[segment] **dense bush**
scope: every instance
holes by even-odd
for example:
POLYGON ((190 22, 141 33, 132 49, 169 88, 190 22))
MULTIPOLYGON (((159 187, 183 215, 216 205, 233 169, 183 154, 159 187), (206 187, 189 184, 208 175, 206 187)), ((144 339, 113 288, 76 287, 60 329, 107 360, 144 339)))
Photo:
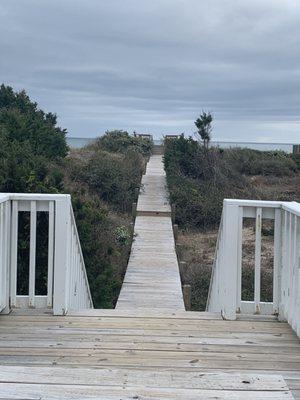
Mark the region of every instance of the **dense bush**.
POLYGON ((250 149, 234 148, 236 149, 229 149, 224 151, 224 157, 229 164, 239 172, 246 175, 264 175, 262 176, 270 175, 279 177, 293 175, 297 170, 297 166, 291 155, 282 151, 261 151, 250 149))
MULTIPOLYGON (((118 295, 126 267, 130 249, 132 233, 130 214, 131 204, 135 199, 136 193, 135 188, 139 185, 146 157, 151 151, 151 143, 144 139, 130 137, 126 132, 114 131, 97 140, 95 144, 81 150, 68 152, 65 137, 66 131, 56 126, 56 116, 38 109, 37 104, 31 101, 24 91, 15 94, 12 88, 2 85, 0 89, 0 192, 71 193, 74 211, 95 307, 113 307, 118 295)), ((19 223, 18 274, 18 294, 28 294, 29 232, 29 213, 21 212, 19 223)), ((47 215, 39 212, 37 223, 37 253, 36 294, 46 294, 47 252, 47 215)))
POLYGON ((176 204, 176 220, 182 227, 206 228, 219 223, 222 207, 223 198, 262 198, 266 195, 251 183, 249 176, 258 175, 286 176, 295 174, 297 166, 291 156, 281 152, 263 152, 247 149, 232 149, 206 148, 191 138, 182 137, 165 141, 165 154, 164 159, 171 202, 176 204))
POLYGON ((94 149, 98 148, 102 150, 106 150, 110 152, 121 153, 125 153, 129 150, 135 150, 139 153, 145 156, 150 156, 152 149, 153 144, 149 139, 131 136, 128 132, 120 130, 115 130, 111 131, 107 131, 104 135, 100 137, 92 144, 86 147, 94 149))
POLYGON ((113 307, 116 301, 121 287, 129 256, 132 237, 132 230, 130 213, 133 203, 136 199, 136 188, 140 185, 141 177, 144 168, 145 160, 139 150, 130 148, 124 153, 105 150, 99 145, 99 141, 95 144, 83 149, 71 151, 66 163, 65 174, 65 187, 72 195, 76 218, 92 294, 95 306, 100 308, 113 307))
POLYGON ((107 133, 102 141, 101 137, 96 142, 82 149, 71 151, 66 161, 65 168, 65 189, 72 194, 75 213, 92 294, 95 306, 100 308, 113 307, 117 299, 122 283, 130 251, 132 236, 132 230, 130 213, 132 208, 132 204, 136 199, 136 188, 139 187, 145 163, 144 139, 134 138, 135 146, 129 145, 123 149, 119 147, 122 142, 130 143, 127 132, 119 132, 118 135, 107 133), (114 145, 115 137, 118 143, 114 145))
POLYGON ((65 137, 66 131, 56 126, 56 116, 51 113, 45 113, 37 108, 37 104, 32 102, 23 90, 18 93, 14 92, 12 88, 8 86, 1 85, 0 90, 0 191, 5 192, 56 192, 62 190, 62 174, 59 163, 67 154, 67 147, 65 137))

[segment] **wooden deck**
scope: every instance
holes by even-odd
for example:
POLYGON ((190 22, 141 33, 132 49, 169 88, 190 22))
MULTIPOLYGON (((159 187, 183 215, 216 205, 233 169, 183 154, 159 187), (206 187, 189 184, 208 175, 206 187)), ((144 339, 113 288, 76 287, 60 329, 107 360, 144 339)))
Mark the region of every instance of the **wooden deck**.
POLYGON ((143 177, 142 184, 137 206, 137 214, 134 229, 134 240, 128 265, 124 280, 117 304, 116 309, 146 309, 150 310, 161 309, 172 311, 185 310, 184 305, 180 278, 175 246, 171 217, 171 210, 167 196, 166 185, 166 179, 161 155, 153 155, 147 165, 146 173, 143 177))
POLYGON ((140 310, 135 313, 123 310, 90 310, 73 316, 57 317, 48 314, 40 315, 18 315, 0 316, 0 399, 101 399, 105 400, 128 399, 206 399, 291 399, 290 387, 296 399, 300 397, 300 348, 299 341, 288 324, 275 321, 225 321, 214 315, 205 313, 181 312, 170 314, 157 311, 147 312, 140 310))

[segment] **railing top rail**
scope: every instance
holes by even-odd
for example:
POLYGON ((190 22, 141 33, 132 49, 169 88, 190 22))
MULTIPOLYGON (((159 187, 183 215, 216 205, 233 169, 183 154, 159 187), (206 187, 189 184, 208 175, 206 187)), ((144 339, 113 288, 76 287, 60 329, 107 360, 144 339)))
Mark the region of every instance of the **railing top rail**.
POLYGON ((291 202, 273 201, 257 200, 253 200, 233 199, 224 199, 224 204, 231 205, 236 205, 246 207, 262 207, 275 208, 279 208, 286 204, 291 204, 291 202))
POLYGON ((34 200, 39 201, 37 200, 46 201, 52 201, 64 199, 72 197, 68 194, 51 194, 31 193, 7 193, 7 196, 8 194, 10 200, 25 200, 29 201, 34 200))
POLYGON ((71 219, 74 227, 76 238, 79 244, 79 251, 83 266, 83 270, 84 278, 87 284, 87 289, 90 302, 92 309, 93 307, 93 302, 90 290, 89 282, 88 279, 86 269, 83 255, 78 232, 74 214, 72 206, 70 210, 71 212, 71 219))
POLYGON ((251 200, 229 199, 224 199, 224 205, 235 205, 245 207, 251 207, 272 208, 281 208, 286 211, 288 211, 298 216, 300 216, 300 203, 293 201, 294 202, 276 201, 251 200))

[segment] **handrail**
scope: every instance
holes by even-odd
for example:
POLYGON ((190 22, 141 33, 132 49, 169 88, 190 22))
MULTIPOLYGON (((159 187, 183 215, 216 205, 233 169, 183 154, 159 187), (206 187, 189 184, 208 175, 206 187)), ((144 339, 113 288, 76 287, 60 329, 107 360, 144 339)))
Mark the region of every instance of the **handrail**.
POLYGON ((55 315, 65 314, 69 311, 85 308, 92 308, 93 306, 86 270, 70 196, 65 194, 34 194, 12 193, 0 193, 0 276, 1 280, 0 289, 0 312, 7 313, 13 308, 52 308, 55 315), (37 215, 40 211, 48 213, 48 250, 47 295, 36 295, 35 290, 37 222, 37 215), (18 242, 18 235, 19 213, 25 211, 30 213, 29 267, 29 286, 28 295, 21 295, 17 294, 18 242))
POLYGON ((300 337, 300 204, 295 202, 289 202, 225 199, 223 205, 222 218, 218 235, 209 291, 207 302, 207 310, 221 313, 225 319, 236 319, 237 313, 256 314, 277 314, 281 320, 287 320, 300 337), (274 220, 274 246, 273 279, 273 301, 261 302, 261 239, 262 223, 263 219, 274 220), (255 261, 254 274, 254 297, 252 301, 242 301, 242 248, 243 218, 251 218, 255 220, 255 250, 253 256, 255 261))
POLYGON ((79 237, 74 214, 73 209, 71 204, 70 203, 71 220, 72 226, 73 224, 76 239, 78 247, 79 253, 81 270, 83 277, 83 278, 87 292, 86 295, 86 306, 90 305, 89 306, 88 308, 93 308, 93 303, 91 294, 87 275, 86 271, 85 264, 79 237))
POLYGON ((220 243, 221 239, 221 235, 223 223, 223 209, 221 215, 219 230, 218 231, 217 239, 215 247, 214 258, 212 267, 211 276, 208 293, 206 305, 206 311, 208 311, 211 295, 213 282, 214 280, 214 276, 216 272, 217 259, 220 243))

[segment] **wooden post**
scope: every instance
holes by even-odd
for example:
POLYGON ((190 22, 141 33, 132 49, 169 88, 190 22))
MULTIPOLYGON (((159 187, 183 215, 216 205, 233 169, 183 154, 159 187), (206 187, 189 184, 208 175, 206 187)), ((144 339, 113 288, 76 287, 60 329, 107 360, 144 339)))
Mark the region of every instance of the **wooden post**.
POLYGON ((69 286, 68 273, 69 271, 70 233, 71 216, 70 211, 70 196, 66 194, 66 197, 55 202, 55 241, 54 246, 55 250, 54 257, 54 265, 53 308, 53 315, 65 315, 68 310, 68 304, 67 295, 69 291, 69 286))
POLYGON ((185 284, 184 286, 183 284, 183 295, 185 307, 186 311, 190 311, 191 309, 191 286, 189 284, 185 284))
POLYGON ((137 203, 135 201, 132 205, 132 217, 135 218, 136 216, 137 207, 137 203))
POLYGON ((185 273, 187 268, 187 263, 184 261, 179 261, 179 268, 181 273, 185 273))
POLYGON ((300 145, 293 145, 293 154, 300 154, 300 145))
POLYGON ((173 224, 173 230, 175 243, 177 241, 178 237, 178 226, 177 224, 173 224))
POLYGON ((171 210, 172 220, 173 224, 175 221, 175 217, 176 205, 174 203, 171 205, 171 210))
POLYGON ((179 243, 176 243, 176 250, 177 256, 179 260, 182 258, 182 249, 183 245, 179 243))
POLYGON ((135 189, 135 198, 137 199, 139 195, 140 189, 141 188, 137 187, 135 189))
POLYGON ((224 319, 232 320, 236 320, 236 305, 238 274, 238 268, 239 262, 238 258, 239 252, 238 248, 239 238, 239 206, 229 200, 225 199, 223 203, 223 234, 226 239, 223 251, 222 264, 220 280, 222 284, 220 296, 221 302, 221 313, 224 319))

